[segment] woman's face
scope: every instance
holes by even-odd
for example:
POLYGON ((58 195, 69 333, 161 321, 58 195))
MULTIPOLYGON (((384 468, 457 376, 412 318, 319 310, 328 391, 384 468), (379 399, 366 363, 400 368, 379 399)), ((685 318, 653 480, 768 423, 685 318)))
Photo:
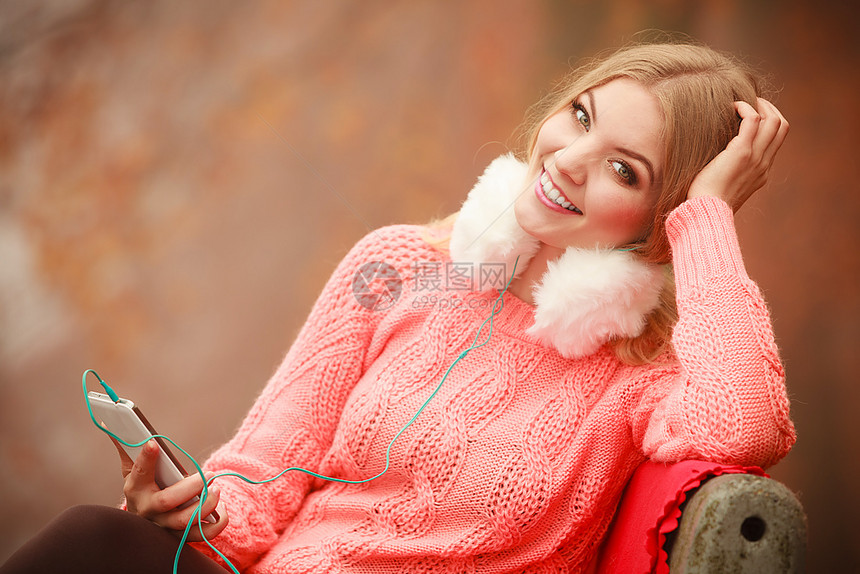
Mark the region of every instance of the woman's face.
POLYGON ((582 94, 568 107, 547 119, 539 131, 529 164, 529 189, 515 202, 515 214, 520 225, 528 233, 548 245, 561 249, 569 247, 620 246, 640 238, 644 232, 656 201, 664 164, 664 149, 661 133, 663 118, 657 99, 639 83, 629 79, 617 79, 582 94))

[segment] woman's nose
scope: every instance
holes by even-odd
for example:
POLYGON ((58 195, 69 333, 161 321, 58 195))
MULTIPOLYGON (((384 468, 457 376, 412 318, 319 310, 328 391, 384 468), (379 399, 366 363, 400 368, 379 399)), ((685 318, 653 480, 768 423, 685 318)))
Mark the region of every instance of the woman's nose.
POLYGON ((584 184, 586 180, 588 160, 588 152, 585 144, 579 136, 564 147, 555 152, 555 157, 556 169, 561 173, 569 178, 578 185, 584 184))

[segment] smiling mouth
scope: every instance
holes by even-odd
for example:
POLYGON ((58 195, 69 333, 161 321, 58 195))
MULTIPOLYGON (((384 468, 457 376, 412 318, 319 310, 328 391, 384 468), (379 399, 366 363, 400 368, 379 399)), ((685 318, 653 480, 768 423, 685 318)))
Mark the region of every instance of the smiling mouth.
POLYGON ((556 187, 546 171, 547 170, 543 170, 540 177, 538 189, 543 198, 549 202, 555 207, 560 208, 572 213, 582 215, 582 211, 577 207, 556 187))

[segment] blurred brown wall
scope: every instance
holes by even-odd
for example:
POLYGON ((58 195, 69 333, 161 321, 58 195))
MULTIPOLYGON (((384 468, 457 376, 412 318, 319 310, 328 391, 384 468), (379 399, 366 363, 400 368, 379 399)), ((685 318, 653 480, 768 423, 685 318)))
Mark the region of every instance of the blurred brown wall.
POLYGON ((563 2, 553 1, 393 2, 344 0, 276 2, 50 1, 0 4, 0 510, 0 562, 53 515, 72 503, 116 503, 121 487, 114 452, 87 420, 79 379, 85 368, 95 368, 121 392, 143 405, 152 421, 202 458, 230 435, 276 365, 330 271, 352 243, 370 229, 394 222, 421 222, 454 211, 488 160, 518 143, 511 136, 526 110, 576 59, 625 42, 637 31, 652 28, 685 32, 720 49, 739 53, 771 73, 792 132, 775 167, 770 189, 756 196, 737 217, 748 270, 767 295, 787 369, 799 439, 794 452, 771 473, 799 493, 810 517, 809 572, 858 572, 860 435, 854 423, 858 399, 860 185, 857 176, 860 45, 852 27, 859 13, 851 2, 756 0, 563 2))

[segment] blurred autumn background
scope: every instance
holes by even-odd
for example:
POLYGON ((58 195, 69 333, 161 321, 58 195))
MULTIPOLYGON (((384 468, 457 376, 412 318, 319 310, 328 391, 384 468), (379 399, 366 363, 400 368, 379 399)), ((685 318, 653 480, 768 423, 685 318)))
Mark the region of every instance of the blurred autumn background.
POLYGON ((55 514, 73 503, 117 503, 122 485, 114 448, 90 425, 79 380, 84 369, 94 368, 122 394, 141 404, 152 422, 201 458, 229 437, 279 361, 328 275, 350 246, 370 229, 396 222, 421 222, 453 212, 490 159, 520 143, 512 136, 528 108, 578 59, 626 42, 644 28, 679 31, 741 55, 770 74, 793 130, 775 166, 772 184, 737 215, 748 270, 767 295, 787 369, 799 439, 794 452, 771 473, 799 494, 809 515, 809 572, 858 572, 860 435, 856 425, 858 398, 860 186, 857 175, 860 48, 853 26, 859 11, 852 2, 774 0, 640 1, 429 1, 331 0, 170 2, 166 1, 24 0, 0 2, 0 517, 0 562, 55 514))

